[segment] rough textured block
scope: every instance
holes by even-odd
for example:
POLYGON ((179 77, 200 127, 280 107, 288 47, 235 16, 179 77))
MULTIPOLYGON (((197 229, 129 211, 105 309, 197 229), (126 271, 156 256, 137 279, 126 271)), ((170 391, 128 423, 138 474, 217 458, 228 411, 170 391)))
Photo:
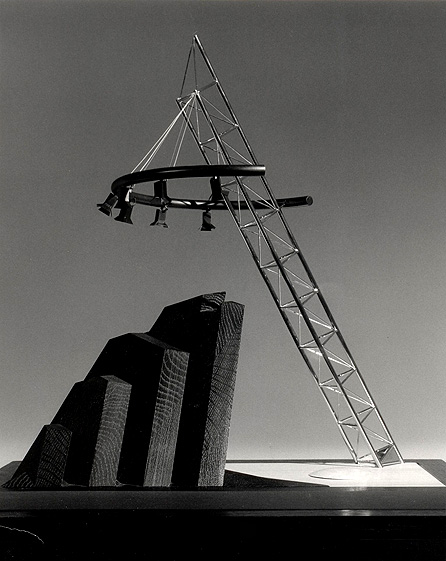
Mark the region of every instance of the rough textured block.
POLYGON ((154 413, 144 481, 144 486, 169 486, 171 482, 182 403, 187 369, 188 354, 172 350, 166 350, 162 367, 154 413))
POLYGON ((225 292, 200 296, 166 307, 161 314, 148 334, 190 354, 172 478, 173 485, 190 487, 199 486, 219 486, 223 483, 230 419, 241 334, 244 306, 233 302, 224 303, 225 292))
POLYGON ((213 368, 204 439, 198 484, 200 486, 216 486, 223 485, 233 399, 241 336, 243 316, 243 305, 231 302, 222 305, 214 364, 213 368))
POLYGON ((64 427, 56 424, 50 424, 43 427, 33 444, 11 479, 3 486, 9 488, 47 488, 60 487, 62 484, 71 436, 71 431, 64 427))
POLYGON ((87 382, 79 382, 74 385, 54 418, 53 422, 61 425, 67 428, 72 432, 72 436, 67 461, 64 478, 67 484, 89 486, 91 472, 94 459, 96 444, 108 382, 103 377, 87 382))
POLYGON ((114 486, 117 482, 117 475, 121 449, 131 390, 131 385, 114 376, 103 376, 102 378, 107 381, 106 392, 104 398, 102 413, 95 447, 95 451, 93 461, 89 482, 89 486, 114 486))
POLYGON ((117 478, 119 484, 161 486, 169 485, 171 477, 188 360, 188 354, 178 350, 144 333, 131 333, 114 338, 109 341, 93 366, 86 379, 91 381, 107 372, 120 377, 132 386, 121 450, 117 478))
POLYGON ((130 333, 111 339, 106 345, 84 380, 74 385, 50 425, 46 426, 34 443, 9 484, 20 488, 71 485, 91 487, 108 487, 117 485, 194 487, 223 485, 224 471, 243 316, 243 306, 233 302, 224 303, 226 293, 215 293, 196 297, 165 308, 148 333, 130 333))

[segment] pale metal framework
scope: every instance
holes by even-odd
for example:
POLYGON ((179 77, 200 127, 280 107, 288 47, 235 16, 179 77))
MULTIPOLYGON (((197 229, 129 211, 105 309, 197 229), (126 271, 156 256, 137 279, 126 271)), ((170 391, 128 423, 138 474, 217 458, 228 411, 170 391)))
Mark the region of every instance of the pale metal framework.
MULTIPOLYGON (((285 218, 283 211, 265 177, 236 177, 222 184, 225 204, 242 236, 260 273, 268 288, 293 340, 334 418, 355 463, 381 467, 404 462, 367 387, 354 359, 285 218)), ((198 37, 194 36, 180 94, 177 104, 207 164, 246 165, 257 165, 258 162, 198 37)))

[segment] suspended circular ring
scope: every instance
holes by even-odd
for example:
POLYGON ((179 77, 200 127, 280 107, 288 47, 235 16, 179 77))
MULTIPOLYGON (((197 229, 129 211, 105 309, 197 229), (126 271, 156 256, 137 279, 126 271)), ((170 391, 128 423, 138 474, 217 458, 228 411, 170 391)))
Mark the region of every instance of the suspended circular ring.
POLYGON ((161 168, 157 168, 131 173, 118 178, 112 183, 111 190, 113 193, 118 194, 120 189, 133 185, 146 182, 181 178, 204 177, 244 176, 261 176, 265 174, 265 166, 261 165, 199 165, 195 166, 181 166, 161 168))
MULTIPOLYGON (((199 165, 195 166, 181 166, 149 169, 124 175, 113 181, 110 194, 104 203, 98 205, 100 211, 110 216, 114 205, 121 209, 120 215, 115 219, 123 222, 132 223, 130 218, 132 206, 136 204, 141 204, 161 208, 164 215, 167 208, 200 209, 206 212, 227 209, 221 190, 220 177, 230 176, 235 177, 261 176, 265 175, 265 166, 261 165, 199 165), (167 180, 181 178, 191 178, 194 177, 210 177, 212 193, 210 199, 204 200, 181 198, 172 198, 167 195, 167 180), (148 195, 135 192, 132 187, 137 184, 151 181, 155 182, 154 195, 148 195)), ((311 205, 313 201, 310 196, 302 196, 276 200, 279 207, 311 205)), ((240 201, 231 203, 241 210, 249 208, 246 201, 240 201)), ((253 208, 264 208, 265 204, 272 201, 251 201, 253 208)), ((155 223, 161 223, 157 217, 155 223)))

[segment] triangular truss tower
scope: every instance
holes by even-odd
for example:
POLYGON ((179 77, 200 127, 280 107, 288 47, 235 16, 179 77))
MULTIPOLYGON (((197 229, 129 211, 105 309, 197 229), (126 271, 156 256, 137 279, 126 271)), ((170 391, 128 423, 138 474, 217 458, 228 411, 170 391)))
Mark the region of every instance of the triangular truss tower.
MULTIPOLYGON (((381 467, 404 462, 365 383, 341 333, 285 218, 283 211, 265 177, 256 177, 236 177, 222 183, 223 198, 270 292, 295 344, 311 373, 330 411, 355 462, 381 467)), ((183 81, 181 93, 176 102, 207 164, 246 165, 259 164, 198 37, 194 36, 183 81)))

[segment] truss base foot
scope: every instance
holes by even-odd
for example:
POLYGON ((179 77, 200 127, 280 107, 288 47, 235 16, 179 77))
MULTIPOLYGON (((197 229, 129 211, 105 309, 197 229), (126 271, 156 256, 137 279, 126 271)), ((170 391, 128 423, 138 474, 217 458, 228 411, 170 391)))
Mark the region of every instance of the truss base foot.
POLYGON ((380 468, 370 465, 338 465, 324 468, 310 473, 309 476, 314 478, 336 480, 351 480, 360 483, 365 482, 377 472, 380 468))

